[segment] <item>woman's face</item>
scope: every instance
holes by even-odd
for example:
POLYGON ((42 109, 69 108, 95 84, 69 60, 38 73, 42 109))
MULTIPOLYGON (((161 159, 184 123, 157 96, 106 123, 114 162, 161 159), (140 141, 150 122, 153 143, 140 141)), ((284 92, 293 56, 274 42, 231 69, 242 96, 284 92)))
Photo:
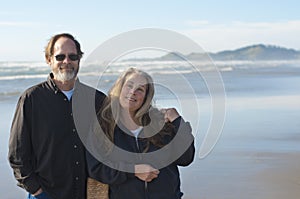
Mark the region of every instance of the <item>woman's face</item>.
POLYGON ((138 74, 132 74, 127 77, 127 78, 121 90, 119 101, 122 108, 125 109, 129 110, 129 112, 133 113, 137 111, 142 105, 143 104, 146 93, 147 84, 147 80, 142 75, 138 74))

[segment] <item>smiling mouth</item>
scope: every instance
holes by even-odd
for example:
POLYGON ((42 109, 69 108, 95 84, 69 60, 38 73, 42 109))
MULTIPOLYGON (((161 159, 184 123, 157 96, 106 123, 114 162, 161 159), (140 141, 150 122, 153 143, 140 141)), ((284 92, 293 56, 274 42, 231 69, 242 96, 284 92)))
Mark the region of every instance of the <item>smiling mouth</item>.
POLYGON ((126 97, 127 100, 132 102, 136 102, 137 100, 134 98, 130 97, 126 97))

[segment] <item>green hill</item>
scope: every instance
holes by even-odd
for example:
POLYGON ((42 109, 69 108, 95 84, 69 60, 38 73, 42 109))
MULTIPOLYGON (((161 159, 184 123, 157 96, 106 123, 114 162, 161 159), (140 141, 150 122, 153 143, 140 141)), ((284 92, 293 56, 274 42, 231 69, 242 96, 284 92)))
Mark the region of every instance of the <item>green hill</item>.
MULTIPOLYGON (((297 51, 293 49, 289 49, 277 46, 269 45, 257 44, 259 45, 253 45, 241 48, 234 50, 230 50, 222 51, 217 53, 193 53, 186 55, 185 55, 187 59, 192 60, 203 60, 204 57, 207 57, 207 54, 214 60, 225 60, 223 61, 230 60, 295 60, 300 59, 300 51, 297 51)), ((181 60, 180 56, 177 55, 177 53, 170 53, 166 55, 158 58, 155 58, 155 60, 167 61, 176 60, 181 60)))

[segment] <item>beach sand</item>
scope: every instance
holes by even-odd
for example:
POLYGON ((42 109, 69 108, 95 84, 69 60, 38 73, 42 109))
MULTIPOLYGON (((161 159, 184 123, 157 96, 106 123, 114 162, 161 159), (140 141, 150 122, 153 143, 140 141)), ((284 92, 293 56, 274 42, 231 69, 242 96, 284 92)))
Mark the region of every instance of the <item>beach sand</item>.
POLYGON ((26 198, 26 193, 21 188, 17 186, 17 181, 14 179, 13 172, 9 165, 7 157, 8 151, 9 133, 10 127, 16 104, 16 98, 13 99, 7 100, 5 100, 0 102, 1 117, 0 124, 1 133, 0 134, 0 177, 1 175, 0 184, 0 193, 1 191, 0 198, 3 199, 17 199, 26 198))
MULTIPOLYGON (((299 96, 260 97, 252 98, 234 98, 229 96, 227 100, 227 110, 226 121, 220 138, 215 147, 209 155, 203 159, 196 158, 192 165, 186 168, 181 168, 182 180, 182 186, 184 194, 184 199, 280 199, 284 198, 293 199, 298 199, 300 196, 300 126, 299 118, 300 114, 300 100, 299 96)), ((196 137, 197 150, 201 144, 201 134, 196 137)))
POLYGON ((223 157, 214 157, 217 155, 213 155, 205 160, 195 160, 198 167, 192 166, 182 170, 183 188, 185 195, 184 199, 280 199, 284 198, 293 199, 298 199, 300 195, 300 153, 285 153, 281 154, 277 153, 247 153, 243 154, 236 154, 235 158, 230 158, 224 154, 223 157))
POLYGON ((260 195, 260 198, 269 199, 280 198, 284 198, 295 199, 300 197, 300 153, 285 153, 281 154, 266 154, 265 156, 270 158, 269 162, 269 167, 260 172, 253 178, 259 181, 263 191, 260 195))
MULTIPOLYGON (((264 97, 256 98, 236 98, 228 95, 227 104, 227 110, 225 124, 220 138, 216 145, 210 154, 201 160, 199 157, 199 149, 201 145, 205 128, 201 129, 201 132, 196 133, 196 155, 195 160, 190 166, 180 168, 182 183, 182 189, 184 193, 184 199, 280 199, 284 198, 293 199, 298 199, 300 195, 300 124, 299 120, 300 114, 300 96, 283 96, 275 98, 264 97)), ((0 181, 1 199, 9 199, 26 198, 26 192, 17 186, 7 159, 9 130, 17 99, 4 101, 0 103, 1 114, 0 129, 1 127, 0 142, 0 176, 2 177, 0 181)), ((200 117, 201 124, 208 121, 209 110, 200 113, 200 117)), ((164 102, 171 105, 173 101, 164 102)), ((187 116, 190 120, 193 117, 187 116)))

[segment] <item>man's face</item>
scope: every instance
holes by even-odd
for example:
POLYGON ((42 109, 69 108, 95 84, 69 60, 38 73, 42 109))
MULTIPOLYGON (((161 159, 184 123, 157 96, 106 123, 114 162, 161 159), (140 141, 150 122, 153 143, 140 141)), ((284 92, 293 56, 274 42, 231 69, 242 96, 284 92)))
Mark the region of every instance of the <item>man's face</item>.
POLYGON ((55 42, 53 50, 53 54, 50 59, 49 63, 52 71, 54 75, 54 79, 58 81, 64 82, 68 81, 73 80, 76 78, 79 68, 80 57, 78 56, 75 43, 70 39, 66 37, 61 37, 55 42))

